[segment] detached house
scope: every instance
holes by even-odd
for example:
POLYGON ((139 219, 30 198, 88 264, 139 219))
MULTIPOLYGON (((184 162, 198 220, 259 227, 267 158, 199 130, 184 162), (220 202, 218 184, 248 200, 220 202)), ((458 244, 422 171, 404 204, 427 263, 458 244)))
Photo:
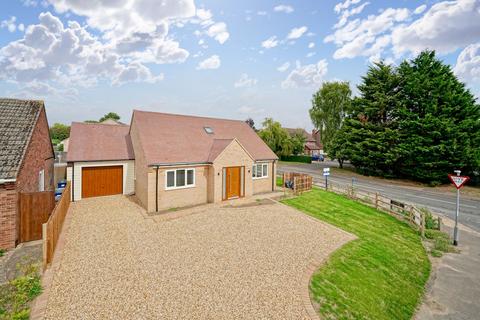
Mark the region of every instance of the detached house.
POLYGON ((310 135, 305 129, 297 128, 285 128, 286 131, 292 136, 296 134, 300 134, 305 138, 304 149, 304 154, 312 156, 319 155, 324 153, 319 130, 313 129, 310 135))
POLYGON ((47 119, 43 101, 8 99, 0 98, 0 248, 13 248, 19 241, 20 220, 19 203, 19 192, 51 191, 54 187, 54 153, 50 138, 47 119))
POLYGON ((74 188, 73 197, 76 201, 86 197, 114 194, 135 194, 141 204, 150 212, 245 197, 274 190, 275 184, 277 157, 249 126, 242 121, 178 115, 153 112, 134 111, 130 126, 115 126, 100 124, 73 123, 70 136, 70 146, 68 156, 67 178, 72 181, 74 188))

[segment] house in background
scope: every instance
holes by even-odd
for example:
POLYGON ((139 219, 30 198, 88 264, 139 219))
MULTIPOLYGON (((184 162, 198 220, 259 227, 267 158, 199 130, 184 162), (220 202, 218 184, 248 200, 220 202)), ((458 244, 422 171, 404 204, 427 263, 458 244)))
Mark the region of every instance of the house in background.
POLYGON ((72 124, 68 157, 67 179, 72 180, 74 201, 82 198, 114 194, 135 194, 142 206, 149 212, 157 211, 245 197, 260 193, 269 192, 275 189, 276 165, 277 157, 249 125, 242 121, 178 115, 152 112, 134 111, 130 126, 114 126, 102 124, 72 124))
POLYGON ((305 137, 304 152, 305 155, 315 156, 316 155, 324 154, 323 148, 323 144, 321 142, 321 138, 319 130, 313 129, 311 133, 308 133, 305 129, 299 128, 283 128, 292 136, 295 134, 299 134, 305 137))
POLYGON ((50 191, 54 189, 54 153, 50 138, 47 118, 43 101, 10 99, 0 98, 0 248, 13 248, 19 241, 20 220, 19 215, 19 192, 25 192, 50 191))

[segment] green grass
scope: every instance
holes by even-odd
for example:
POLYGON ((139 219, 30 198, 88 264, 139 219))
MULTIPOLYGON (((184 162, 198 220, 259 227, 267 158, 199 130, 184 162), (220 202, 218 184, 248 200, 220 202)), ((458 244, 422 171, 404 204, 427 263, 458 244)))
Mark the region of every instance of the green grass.
POLYGON ((313 275, 310 285, 311 296, 318 306, 318 312, 326 319, 410 319, 423 296, 425 283, 428 279, 430 271, 430 263, 418 233, 406 224, 386 214, 342 196, 327 192, 315 188, 311 191, 283 202, 321 220, 325 221, 357 236, 357 240, 352 241, 333 253, 329 260, 313 275))
POLYGON ((284 186, 283 185, 283 179, 282 177, 278 177, 277 175, 276 180, 276 185, 280 187, 284 186))
POLYGON ((8 320, 12 319, 17 320, 29 319, 29 303, 42 292, 40 277, 38 271, 38 265, 34 264, 30 264, 25 266, 21 266, 22 270, 22 275, 14 279, 8 283, 0 286, 0 320, 8 320))

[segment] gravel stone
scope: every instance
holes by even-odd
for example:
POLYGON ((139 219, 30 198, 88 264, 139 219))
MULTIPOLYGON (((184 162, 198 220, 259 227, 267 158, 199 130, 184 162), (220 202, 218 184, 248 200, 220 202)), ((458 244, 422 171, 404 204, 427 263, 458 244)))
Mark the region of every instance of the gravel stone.
POLYGON ((311 262, 327 258, 329 254, 354 237, 343 231, 308 216, 294 209, 275 202, 257 206, 208 205, 188 209, 188 214, 171 213, 175 219, 165 219, 170 213, 153 216, 146 214, 143 209, 123 196, 106 197, 85 199, 71 204, 72 221, 66 235, 66 241, 59 268, 54 277, 50 290, 45 319, 310 319, 304 305, 304 296, 308 289, 304 279, 311 262))

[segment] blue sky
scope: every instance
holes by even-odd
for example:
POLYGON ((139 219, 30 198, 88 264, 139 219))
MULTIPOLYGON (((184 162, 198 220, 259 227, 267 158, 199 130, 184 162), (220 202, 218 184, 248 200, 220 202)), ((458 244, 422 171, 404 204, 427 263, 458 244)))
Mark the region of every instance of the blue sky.
POLYGON ((272 117, 288 127, 312 128, 308 113, 311 97, 324 81, 339 80, 350 81, 353 90, 370 63, 382 59, 394 64, 427 48, 436 50, 442 60, 451 65, 455 72, 478 97, 480 93, 480 0, 436 1, 377 1, 351 0, 285 1, 103 0, 89 1, 67 0, 0 1, 0 96, 45 99, 50 123, 80 121, 99 118, 108 111, 118 112, 127 123, 133 109, 138 109, 239 119, 253 118, 258 126, 265 117, 272 117))

